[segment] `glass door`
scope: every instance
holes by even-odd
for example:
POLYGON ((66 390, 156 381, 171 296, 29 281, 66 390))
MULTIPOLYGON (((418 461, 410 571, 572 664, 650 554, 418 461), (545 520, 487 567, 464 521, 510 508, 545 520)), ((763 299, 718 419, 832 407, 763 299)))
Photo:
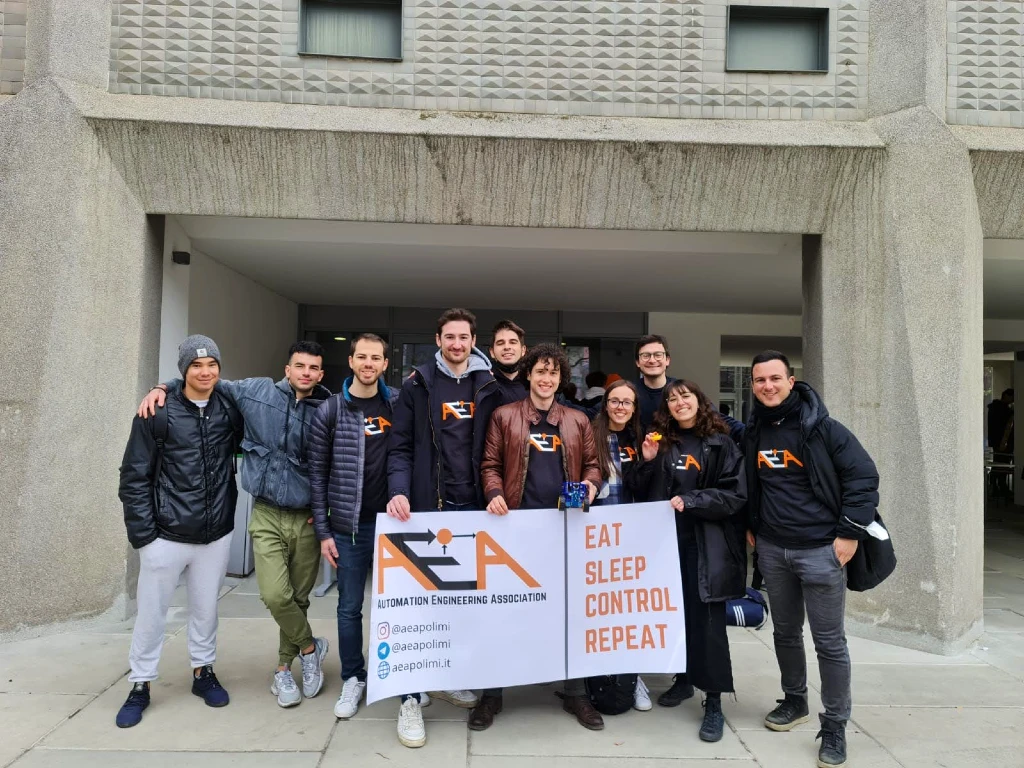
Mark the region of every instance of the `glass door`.
POLYGON ((402 383, 412 372, 415 367, 430 363, 433 359, 438 348, 434 337, 428 334, 405 334, 395 333, 390 354, 390 369, 388 379, 389 386, 400 387, 402 383))

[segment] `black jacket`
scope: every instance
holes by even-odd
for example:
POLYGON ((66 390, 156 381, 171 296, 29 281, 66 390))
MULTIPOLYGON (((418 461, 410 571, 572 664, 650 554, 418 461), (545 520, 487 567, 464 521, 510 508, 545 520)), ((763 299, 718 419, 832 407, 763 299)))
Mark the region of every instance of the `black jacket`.
MULTIPOLYGON (((350 398, 349 391, 351 378, 344 383, 342 394, 333 396, 324 402, 314 414, 307 436, 307 451, 311 492, 311 504, 317 538, 322 541, 332 538, 332 533, 347 535, 354 534, 358 529, 362 500, 365 447, 365 423, 363 414, 350 398), (329 418, 332 408, 337 410, 335 423, 331 426, 329 418)), ((398 396, 398 391, 389 389, 382 380, 378 380, 378 393, 393 418, 393 405, 398 396)))
MULTIPOLYGON (((802 454, 814 495, 835 517, 837 537, 862 540, 868 536, 865 528, 874 521, 879 499, 878 489, 879 481, 878 471, 873 461, 854 435, 841 423, 831 418, 819 395, 806 382, 797 382, 794 388, 801 400, 800 423, 802 454)), ((757 459, 761 425, 756 408, 748 423, 744 439, 746 472, 748 492, 748 525, 756 534, 760 524, 761 490, 757 467, 757 459)))
MULTIPOLYGON (((743 512, 746 500, 746 481, 743 465, 743 456, 733 440, 727 435, 718 433, 702 439, 701 466, 696 489, 683 496, 684 510, 681 514, 693 516, 698 554, 698 591, 703 602, 720 602, 745 596, 747 560, 745 541, 745 518, 743 512)), ((668 499, 674 466, 680 455, 679 444, 673 444, 652 461, 641 464, 637 471, 637 480, 648 485, 648 501, 668 499)))
POLYGON ((523 400, 529 393, 528 385, 522 376, 518 376, 514 379, 510 379, 500 372, 493 374, 501 396, 500 405, 509 404, 523 400))
MULTIPOLYGON (((416 368, 403 384, 397 401, 394 406, 394 417, 389 440, 388 473, 389 498, 400 494, 408 497, 412 511, 428 511, 441 509, 444 495, 439 426, 434 424, 434 416, 441 408, 434 385, 437 372, 434 360, 416 368)), ((470 372, 475 405, 472 443, 472 469, 480 510, 485 507, 480 481, 480 466, 489 422, 494 409, 501 405, 501 394, 493 374, 488 370, 470 372)))
POLYGON ((157 478, 158 449, 156 431, 160 429, 158 419, 135 417, 120 470, 119 497, 123 503, 125 522, 130 543, 136 550, 159 538, 191 544, 208 544, 232 532, 237 496, 234 461, 242 435, 242 418, 233 404, 224 396, 214 391, 202 416, 198 408, 179 391, 168 393, 166 401, 166 438, 157 478))

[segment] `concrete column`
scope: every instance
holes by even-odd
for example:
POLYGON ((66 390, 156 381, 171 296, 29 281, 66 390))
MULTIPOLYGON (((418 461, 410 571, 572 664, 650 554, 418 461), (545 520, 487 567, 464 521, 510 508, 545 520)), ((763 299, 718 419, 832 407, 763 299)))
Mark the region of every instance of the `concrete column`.
POLYGON ((881 514, 892 531, 900 565, 894 576, 878 589, 850 597, 848 613, 859 633, 939 652, 954 651, 980 634, 982 611, 983 517, 982 424, 982 234, 968 153, 931 109, 919 106, 872 121, 888 146, 879 168, 882 180, 868 210, 841 206, 834 211, 820 242, 805 240, 805 376, 819 388, 832 414, 855 432, 877 462, 881 475, 881 514))
POLYGON ((97 142, 91 127, 75 110, 53 78, 36 82, 0 108, 0 281, 3 288, 0 319, 0 411, 0 550, 5 576, 0 595, 0 632, 99 614, 113 608, 123 618, 133 589, 131 552, 125 536, 121 506, 117 498, 118 470, 135 405, 156 375, 161 263, 159 220, 150 221, 97 142))
POLYGON ((26 85, 43 78, 54 77, 104 89, 108 86, 110 60, 111 1, 107 0, 33 0, 27 18, 25 75, 26 85))
POLYGON ((713 402, 717 404, 719 400, 721 345, 721 333, 714 316, 680 313, 650 313, 648 325, 650 332, 665 336, 669 343, 671 362, 667 373, 670 377, 691 379, 699 385, 713 402))

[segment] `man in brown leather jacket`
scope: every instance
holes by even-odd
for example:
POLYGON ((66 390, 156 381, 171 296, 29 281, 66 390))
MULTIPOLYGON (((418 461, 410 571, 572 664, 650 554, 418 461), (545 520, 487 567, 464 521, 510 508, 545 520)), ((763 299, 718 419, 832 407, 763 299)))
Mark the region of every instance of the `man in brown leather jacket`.
MULTIPOLYGON (((596 447, 590 424, 583 413, 561 405, 555 399, 556 394, 569 379, 570 369, 565 352, 558 346, 544 343, 530 350, 522 362, 522 374, 529 384, 529 396, 520 402, 505 405, 495 410, 489 424, 481 467, 481 479, 489 513, 507 515, 510 509, 556 509, 563 482, 583 482, 588 484, 591 502, 601 481, 596 447)), ((586 695, 583 679, 564 681, 563 708, 589 730, 603 729, 603 720, 586 695)), ((470 715, 467 727, 473 730, 485 730, 502 708, 502 689, 488 689, 470 715)))

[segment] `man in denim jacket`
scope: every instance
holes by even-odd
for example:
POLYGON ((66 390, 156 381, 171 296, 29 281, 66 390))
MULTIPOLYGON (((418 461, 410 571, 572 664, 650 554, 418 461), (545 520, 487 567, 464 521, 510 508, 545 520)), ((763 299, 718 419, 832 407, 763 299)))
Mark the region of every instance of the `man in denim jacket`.
MULTIPOLYGON (((249 530, 252 536, 257 579, 261 597, 280 627, 279 659, 271 689, 281 707, 290 707, 318 694, 323 685, 322 661, 328 650, 327 638, 314 638, 306 614, 319 567, 320 547, 311 523, 309 478, 306 457, 306 434, 316 408, 330 393, 318 383, 323 379, 323 350, 317 342, 299 341, 291 346, 283 380, 274 382, 269 376, 218 382, 216 390, 233 401, 244 418, 243 456, 240 485, 255 498, 249 530), (291 664, 298 655, 302 665, 302 695, 291 673, 291 664)), ((147 416, 164 403, 165 391, 174 391, 182 386, 179 379, 155 387, 140 406, 139 416, 147 416)))

